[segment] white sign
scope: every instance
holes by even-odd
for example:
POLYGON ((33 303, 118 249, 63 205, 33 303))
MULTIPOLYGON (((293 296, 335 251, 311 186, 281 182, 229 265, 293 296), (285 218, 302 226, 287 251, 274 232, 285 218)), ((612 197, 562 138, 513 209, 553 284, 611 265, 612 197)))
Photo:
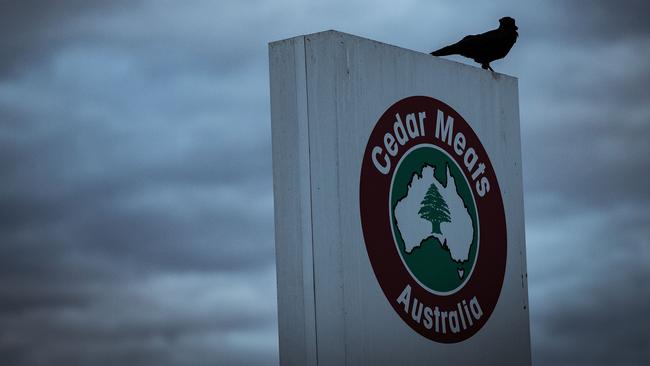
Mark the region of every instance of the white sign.
POLYGON ((515 78, 333 31, 292 38, 270 44, 271 93, 280 350, 281 365, 398 365, 469 364, 530 365, 530 351, 517 84, 515 78))

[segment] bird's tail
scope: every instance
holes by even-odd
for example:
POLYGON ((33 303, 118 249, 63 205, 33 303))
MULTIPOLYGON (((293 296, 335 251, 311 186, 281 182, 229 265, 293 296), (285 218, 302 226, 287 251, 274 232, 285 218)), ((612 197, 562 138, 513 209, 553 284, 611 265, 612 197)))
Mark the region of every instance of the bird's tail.
POLYGON ((451 55, 459 53, 458 52, 455 46, 456 45, 450 45, 437 50, 430 53, 431 55, 436 56, 444 56, 451 55))

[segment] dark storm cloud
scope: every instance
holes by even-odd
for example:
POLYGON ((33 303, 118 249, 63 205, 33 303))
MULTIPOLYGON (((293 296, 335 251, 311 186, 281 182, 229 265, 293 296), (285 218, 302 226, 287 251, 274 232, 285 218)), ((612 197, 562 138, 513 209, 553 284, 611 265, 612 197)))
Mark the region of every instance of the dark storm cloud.
POLYGON ((640 16, 648 13, 646 2, 563 2, 531 4, 507 1, 480 4, 463 1, 446 2, 366 3, 219 2, 199 1, 188 4, 168 2, 0 1, 0 343, 0 358, 7 364, 179 365, 184 364, 272 365, 277 363, 268 98, 267 41, 333 28, 426 52, 463 34, 491 29, 504 14, 516 17, 522 37, 507 59, 497 62, 497 70, 519 76, 534 358, 537 365, 611 364, 608 354, 626 353, 618 359, 631 365, 648 362, 640 339, 649 328, 640 312, 648 306, 648 209, 648 118, 647 23, 640 16))
MULTIPOLYGON (((270 175, 270 161, 266 159, 269 143, 251 146, 233 144, 222 140, 212 131, 204 138, 196 137, 191 145, 176 152, 165 144, 177 144, 176 134, 183 136, 183 131, 175 127, 153 134, 152 138, 164 141, 150 145, 159 145, 160 153, 141 146, 149 139, 145 132, 131 127, 132 137, 110 138, 111 131, 79 123, 74 133, 82 142, 74 144, 66 136, 71 130, 46 132, 46 138, 15 143, 8 142, 5 147, 19 163, 7 168, 3 195, 0 199, 6 209, 2 223, 6 235, 36 227, 43 229, 50 223, 55 232, 63 225, 67 234, 82 242, 84 247, 98 246, 119 253, 130 247, 134 257, 144 248, 141 259, 151 262, 178 262, 190 267, 195 263, 178 254, 187 253, 203 263, 213 261, 218 268, 228 256, 216 249, 213 256, 196 255, 196 251, 188 250, 195 243, 202 250, 209 243, 199 243, 194 238, 218 238, 229 243, 238 238, 243 242, 259 245, 269 251, 273 248, 270 240, 254 240, 255 236, 271 238, 271 227, 267 218, 272 209, 269 195, 270 183, 259 179, 260 174, 270 175), (250 234, 251 238, 242 237, 240 232, 250 234), (93 166, 94 161, 101 161, 101 166, 93 166), (240 157, 236 162, 230 157, 234 155, 240 157), (244 230, 253 226, 258 230, 244 230)), ((56 238, 55 233, 50 233, 49 238, 56 238)), ((77 246, 82 243, 74 242, 69 245, 77 246)))
MULTIPOLYGON (((172 262, 194 264, 178 252, 188 253, 201 262, 219 259, 231 265, 224 253, 214 252, 215 256, 197 255, 207 244, 189 238, 180 246, 180 238, 211 237, 231 242, 239 231, 270 238, 270 221, 258 219, 261 208, 266 218, 273 208, 259 205, 260 201, 270 203, 270 182, 259 179, 260 175, 270 176, 268 127, 259 127, 260 110, 247 108, 240 100, 251 78, 239 77, 235 80, 203 70, 193 70, 193 77, 183 68, 171 74, 152 76, 148 71, 169 60, 141 57, 142 50, 132 50, 128 43, 123 46, 128 52, 98 45, 80 50, 75 46, 64 47, 42 61, 34 78, 10 80, 0 91, 9 98, 5 105, 17 117, 3 133, 5 156, 5 207, 10 209, 3 223, 7 228, 33 227, 46 221, 66 226, 65 232, 74 237, 71 246, 93 246, 118 252, 129 246, 133 247, 132 257, 138 257, 138 248, 151 248, 139 254, 148 262, 172 262), (233 207, 221 207, 213 204, 211 209, 193 210, 196 202, 186 202, 191 199, 206 202, 206 196, 218 197, 216 203, 229 201, 218 195, 217 187, 228 196, 229 185, 236 197, 257 197, 248 212, 241 212, 241 202, 233 207), (157 192, 182 197, 167 207, 137 208, 112 207, 118 201, 137 201, 143 193, 157 192), (198 250, 188 250, 195 243, 198 250), (253 226, 260 230, 243 230, 253 226), (173 242, 179 248, 170 250, 173 242)), ((273 247, 270 240, 239 239, 244 242, 255 243, 268 250, 273 247)), ((259 92, 247 93, 253 103, 260 103, 259 92)), ((71 45, 76 45, 79 39, 67 39, 71 45)))
POLYGON ((51 305, 46 311, 30 311, 15 313, 0 320, 4 333, 2 348, 4 360, 12 360, 15 365, 39 363, 43 359, 56 364, 77 363, 110 364, 117 359, 132 364, 145 360, 147 364, 182 364, 186 362, 205 364, 231 359, 237 364, 259 364, 273 350, 274 309, 259 301, 260 296, 273 297, 272 281, 259 281, 260 277, 272 271, 270 267, 261 272, 251 272, 247 275, 233 276, 225 272, 213 274, 175 274, 147 277, 98 286, 76 287, 86 295, 85 306, 80 308, 51 305))
MULTIPOLYGON (((621 80, 613 80, 608 76, 594 77, 589 80, 569 75, 556 81, 555 87, 549 85, 549 89, 557 92, 531 103, 529 114, 536 124, 525 127, 531 147, 525 154, 531 163, 527 177, 527 189, 540 192, 546 191, 561 195, 563 199, 568 200, 595 208, 616 204, 644 204, 650 201, 646 188, 650 183, 650 174, 646 169, 650 148, 647 142, 650 137, 650 127, 647 123, 648 110, 646 102, 650 95, 640 84, 650 81, 650 77, 630 62, 626 72, 614 71, 621 80), (553 170, 556 174, 544 174, 553 170)), ((586 66, 582 73, 599 74, 597 68, 586 66)))
POLYGON ((533 360, 539 365, 635 365, 647 363, 648 355, 640 339, 647 338, 648 326, 642 313, 650 304, 645 278, 650 277, 648 243, 650 220, 648 186, 650 182, 648 167, 650 129, 647 106, 649 73, 642 61, 649 53, 647 23, 636 22, 645 3, 603 2, 561 2, 548 16, 549 22, 526 48, 526 62, 520 72, 521 103, 528 253, 533 351, 533 360))
POLYGON ((67 26, 84 16, 95 13, 110 12, 114 9, 118 9, 131 2, 121 0, 108 2, 91 2, 80 0, 65 0, 53 2, 46 2, 35 0, 14 1, 10 0, 1 0, 0 8, 0 76, 6 76, 21 69, 33 66, 33 61, 46 56, 69 41, 74 35, 67 32, 67 26))
POLYGON ((650 73, 640 60, 650 53, 647 41, 639 38, 645 32, 641 26, 626 24, 636 30, 610 24, 593 25, 594 22, 623 22, 625 17, 635 17, 639 7, 648 6, 640 2, 621 3, 599 2, 579 3, 589 10, 578 12, 576 3, 564 3, 549 18, 556 31, 543 38, 536 38, 532 44, 526 46, 531 57, 522 72, 521 88, 522 132, 529 147, 524 149, 526 191, 546 197, 553 195, 563 202, 562 209, 575 210, 574 204, 593 209, 601 209, 613 205, 646 204, 650 199, 645 188, 650 182, 650 174, 645 168, 650 151, 647 142, 650 135, 647 102, 650 98, 647 85, 650 80, 650 73), (589 34, 568 34, 563 30, 571 24, 577 29, 589 29, 589 34), (542 62, 532 63, 534 55, 546 54, 542 62), (613 13, 609 18, 597 15, 604 9, 613 13), (583 37, 592 37, 599 42, 589 42, 583 37), (615 13, 613 5, 618 7, 615 13))
POLYGON ((643 0, 635 0, 613 1, 601 0, 593 1, 584 0, 580 1, 558 1, 554 3, 566 10, 560 13, 564 21, 562 29, 569 38, 576 36, 585 41, 592 41, 598 43, 630 38, 642 42, 650 35, 650 26, 646 15, 650 13, 650 3, 643 0))
POLYGON ((561 195, 562 199, 573 201, 595 209, 605 209, 614 205, 644 205, 650 202, 650 195, 646 189, 650 184, 650 173, 647 169, 648 162, 642 158, 650 155, 650 148, 648 144, 650 132, 646 126, 625 124, 624 115, 615 114, 592 119, 585 123, 571 119, 577 123, 565 127, 558 131, 547 131, 545 135, 537 137, 538 141, 546 141, 543 151, 533 152, 536 167, 545 166, 553 175, 535 175, 535 179, 528 180, 530 190, 551 191, 561 195), (584 132, 587 125, 590 129, 589 134, 584 132))
POLYGON ((540 237, 543 247, 533 248, 529 253, 552 264, 545 274, 531 279, 531 288, 538 288, 531 295, 531 302, 537 307, 532 314, 532 327, 536 340, 534 358, 539 364, 558 365, 637 365, 647 363, 650 357, 644 344, 650 324, 644 314, 650 304, 647 264, 650 259, 647 240, 650 230, 650 211, 645 207, 629 209, 594 210, 580 216, 574 215, 559 217, 546 216, 538 222, 540 228, 534 228, 532 234, 540 237), (547 227, 554 227, 559 234, 536 233, 535 230, 547 231, 547 227), (573 227, 580 228, 579 232, 569 229, 573 227), (565 253, 561 257, 555 253, 565 253))
POLYGON ((0 65, 0 178, 3 183, 0 190, 0 353, 3 362, 14 365, 51 364, 267 364, 276 364, 275 311, 270 153, 265 66, 263 60, 250 59, 251 49, 224 31, 238 20, 206 8, 202 19, 197 9, 160 7, 158 2, 96 4, 74 1, 51 3, 17 2, 2 4, 2 61, 0 65))

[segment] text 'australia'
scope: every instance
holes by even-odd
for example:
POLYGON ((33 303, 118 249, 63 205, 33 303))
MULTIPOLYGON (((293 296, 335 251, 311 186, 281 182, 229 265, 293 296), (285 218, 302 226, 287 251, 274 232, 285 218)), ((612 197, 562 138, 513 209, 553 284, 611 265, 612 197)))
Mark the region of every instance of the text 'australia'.
POLYGON ((457 303, 455 307, 451 309, 447 309, 431 304, 424 304, 412 294, 411 286, 407 284, 403 291, 396 300, 397 304, 401 305, 406 315, 411 317, 415 322, 422 325, 428 330, 443 334, 452 333, 458 333, 473 326, 475 321, 479 320, 484 315, 476 296, 472 297, 469 301, 463 300, 457 303))

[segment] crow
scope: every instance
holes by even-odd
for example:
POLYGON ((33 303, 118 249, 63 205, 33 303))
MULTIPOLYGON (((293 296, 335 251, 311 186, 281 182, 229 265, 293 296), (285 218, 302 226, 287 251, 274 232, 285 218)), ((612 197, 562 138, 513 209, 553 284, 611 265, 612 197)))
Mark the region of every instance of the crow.
POLYGON ((503 58, 506 56, 518 38, 517 27, 513 18, 509 17, 504 17, 499 20, 500 24, 498 28, 478 35, 468 35, 458 42, 430 53, 432 56, 444 56, 457 54, 471 59, 480 64, 483 69, 494 71, 490 66, 490 62, 503 58))

